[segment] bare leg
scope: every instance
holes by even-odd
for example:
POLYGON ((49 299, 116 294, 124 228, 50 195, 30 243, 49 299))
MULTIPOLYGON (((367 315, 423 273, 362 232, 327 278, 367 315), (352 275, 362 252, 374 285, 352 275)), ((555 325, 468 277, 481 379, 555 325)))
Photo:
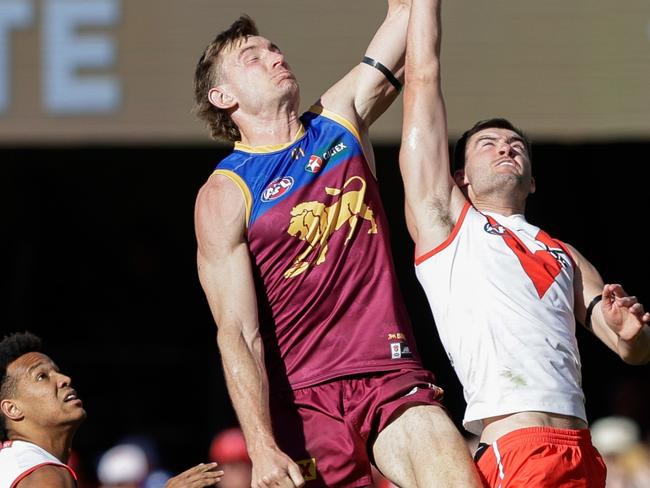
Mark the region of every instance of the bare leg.
POLYGON ((386 477, 402 488, 457 487, 469 488, 482 486, 464 439, 441 407, 425 405, 408 408, 379 434, 373 446, 373 452, 377 466, 386 477))

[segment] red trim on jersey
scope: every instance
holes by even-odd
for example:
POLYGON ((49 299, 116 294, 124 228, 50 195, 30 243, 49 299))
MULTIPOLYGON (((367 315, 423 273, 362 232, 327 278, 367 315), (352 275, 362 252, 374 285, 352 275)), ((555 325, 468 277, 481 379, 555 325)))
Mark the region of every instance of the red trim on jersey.
POLYGON ((32 473, 36 470, 42 467, 47 465, 51 465, 63 468, 67 470, 72 476, 76 483, 78 479, 75 472, 68 466, 64 464, 60 464, 52 462, 45 462, 34 466, 29 469, 21 474, 14 480, 10 486, 10 488, 16 488, 19 482, 32 473))
POLYGON ((458 233, 468 211, 471 205, 467 200, 452 231, 446 240, 433 249, 424 254, 419 257, 415 256, 415 262, 416 266, 420 264, 437 253, 449 246, 458 233))

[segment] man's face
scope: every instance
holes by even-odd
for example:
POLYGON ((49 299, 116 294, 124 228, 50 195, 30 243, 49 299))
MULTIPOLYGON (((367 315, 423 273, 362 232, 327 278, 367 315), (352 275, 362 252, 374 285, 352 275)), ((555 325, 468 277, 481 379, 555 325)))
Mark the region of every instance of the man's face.
POLYGON ((71 386, 71 379, 59 372, 58 368, 47 355, 37 352, 30 352, 18 358, 7 367, 7 375, 16 379, 16 389, 12 399, 26 424, 44 428, 78 424, 86 417, 86 413, 76 392, 71 386))
POLYGON ((466 161, 464 175, 464 184, 468 185, 473 194, 482 194, 497 191, 497 192, 520 191, 526 196, 534 190, 530 158, 524 140, 514 131, 502 128, 487 128, 476 133, 469 138, 466 148, 466 161))
POLYGON ((236 98, 238 105, 247 107, 247 113, 254 113, 268 101, 276 100, 289 99, 298 95, 298 85, 294 76, 280 49, 268 40, 259 36, 250 36, 239 44, 235 44, 222 54, 219 66, 219 78, 224 88, 236 98))

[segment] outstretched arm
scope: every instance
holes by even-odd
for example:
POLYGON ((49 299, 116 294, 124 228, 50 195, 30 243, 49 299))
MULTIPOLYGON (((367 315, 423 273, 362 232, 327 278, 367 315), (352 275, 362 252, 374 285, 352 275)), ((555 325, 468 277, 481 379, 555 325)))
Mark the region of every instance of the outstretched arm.
POLYGON ((256 299, 251 262, 245 236, 245 204, 239 189, 225 176, 213 175, 198 194, 195 213, 195 222, 198 245, 198 267, 199 277, 218 328, 217 339, 229 394, 244 434, 252 463, 252 487, 257 488, 276 486, 301 486, 304 482, 298 466, 278 448, 273 437, 269 409, 269 390, 262 343, 259 331, 256 299))
POLYGON ((642 304, 633 296, 628 296, 620 284, 604 284, 600 275, 593 265, 586 260, 577 250, 569 246, 578 268, 576 273, 575 286, 575 312, 577 320, 591 329, 595 335, 626 362, 630 364, 644 364, 650 362, 650 313, 645 312, 642 304), (588 307, 595 298, 601 296, 601 302, 595 301, 588 316, 588 307))
MULTIPOLYGON (((345 118, 356 126, 363 138, 367 135, 367 129, 390 105, 397 98, 398 91, 382 72, 376 68, 364 63, 359 63, 338 82, 323 94, 319 102, 325 108, 345 118)), ((388 8, 386 17, 375 34, 366 51, 365 56, 377 61, 387 68, 400 81, 403 77, 404 55, 406 43, 406 31, 411 0, 388 0, 388 8)))
POLYGON ((406 77, 404 99, 404 113, 400 160, 400 167, 405 187, 407 224, 411 235, 416 244, 416 254, 421 254, 435 247, 447 238, 461 212, 465 199, 450 175, 446 112, 441 89, 440 47, 441 41, 440 10, 440 0, 413 0, 408 30, 406 61, 406 77))

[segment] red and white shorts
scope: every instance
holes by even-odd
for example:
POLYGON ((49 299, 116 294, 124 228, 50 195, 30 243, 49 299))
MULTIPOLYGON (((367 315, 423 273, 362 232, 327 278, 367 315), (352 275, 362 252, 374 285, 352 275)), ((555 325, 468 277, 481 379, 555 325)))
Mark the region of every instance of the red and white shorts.
POLYGON ((548 427, 532 427, 515 430, 501 437, 477 455, 477 466, 484 485, 493 488, 517 488, 521 487, 536 488, 605 488, 606 468, 603 460, 591 441, 588 429, 580 430, 557 429, 548 427))

